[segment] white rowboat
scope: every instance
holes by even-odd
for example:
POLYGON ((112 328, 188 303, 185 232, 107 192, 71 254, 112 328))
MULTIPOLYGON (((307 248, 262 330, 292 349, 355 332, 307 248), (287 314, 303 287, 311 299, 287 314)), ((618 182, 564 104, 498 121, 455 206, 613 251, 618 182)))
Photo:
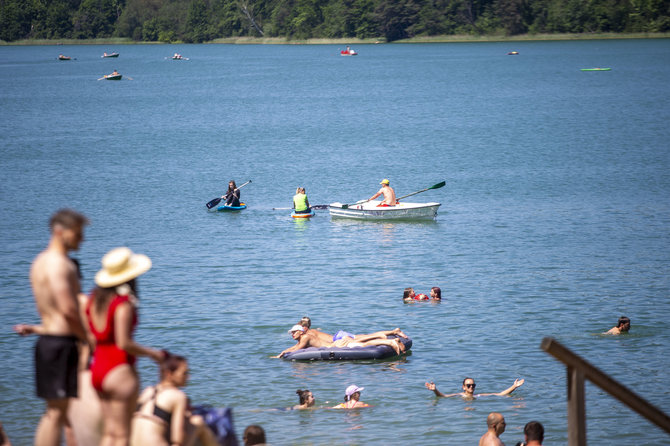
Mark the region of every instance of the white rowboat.
POLYGON ((381 201, 370 201, 365 203, 348 205, 346 209, 344 204, 337 202, 330 204, 329 209, 331 217, 338 218, 347 218, 365 220, 392 220, 396 219, 407 220, 426 220, 435 218, 440 204, 435 202, 429 203, 416 203, 402 202, 394 206, 380 207, 381 201))

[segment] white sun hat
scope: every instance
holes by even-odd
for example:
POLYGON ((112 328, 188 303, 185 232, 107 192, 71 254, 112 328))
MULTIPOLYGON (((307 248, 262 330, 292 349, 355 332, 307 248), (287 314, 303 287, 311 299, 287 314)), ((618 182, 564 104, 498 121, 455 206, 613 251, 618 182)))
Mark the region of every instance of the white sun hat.
POLYGON ((109 288, 123 284, 135 278, 148 271, 152 265, 151 261, 147 255, 133 253, 128 247, 120 247, 111 250, 103 256, 101 263, 103 268, 95 274, 95 283, 99 286, 105 288, 109 288))

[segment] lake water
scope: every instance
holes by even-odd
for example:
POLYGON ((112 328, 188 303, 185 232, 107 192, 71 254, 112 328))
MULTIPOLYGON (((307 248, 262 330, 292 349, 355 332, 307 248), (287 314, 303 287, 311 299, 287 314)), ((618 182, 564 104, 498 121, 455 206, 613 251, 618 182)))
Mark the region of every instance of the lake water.
MULTIPOLYGON (((262 424, 272 445, 475 444, 486 429, 486 414, 498 410, 506 417, 507 431, 500 437, 509 445, 522 440, 524 423, 537 419, 546 427, 545 445, 567 444, 566 368, 538 348, 544 336, 554 337, 666 412, 670 412, 670 81, 670 39, 561 42, 472 43, 357 46, 357 57, 339 57, 340 46, 173 45, 0 47, 0 350, 4 372, 0 374, 0 419, 15 445, 29 445, 44 405, 33 393, 32 339, 15 336, 12 324, 39 322, 28 281, 29 263, 48 241, 48 216, 63 206, 81 210, 92 220, 80 253, 84 290, 90 290, 103 253, 122 244, 152 257, 154 268, 141 278, 141 321, 135 336, 142 343, 188 356, 193 376, 186 390, 194 402, 233 407, 238 436, 248 424, 262 424), (410 355, 381 362, 295 363, 269 358, 293 343, 286 330, 306 314, 324 331, 368 332, 400 326, 415 341, 410 355), (446 180, 446 187, 416 195, 412 201, 442 203, 436 221, 387 223, 332 220, 325 210, 309 221, 293 221, 286 210, 297 186, 305 186, 312 205, 369 198, 385 177, 401 196, 446 180), (296 389, 312 389, 319 406, 336 405, 352 382, 365 388, 361 398, 375 407, 356 411, 279 411, 297 403, 296 389), (521 376, 527 381, 510 398, 487 397, 473 402, 436 398, 423 385, 433 379, 444 393, 458 392, 465 376, 475 377, 480 392, 498 392, 521 376), (253 182, 241 190, 249 209, 237 214, 208 213, 204 204, 223 193, 230 179, 253 182), (442 287, 443 303, 402 304, 402 290, 409 285, 426 294, 432 285, 442 287), (619 337, 600 336, 624 314, 632 319, 631 334, 619 337), (115 69, 125 76, 119 83, 97 79, 115 69), (119 59, 100 59, 103 52, 120 51, 119 59), (590 67, 611 67, 612 71, 582 72, 590 67), (66 62, 55 60, 60 52, 76 59, 66 62), (175 51, 190 60, 169 60, 175 51)), ((669 436, 593 385, 586 384, 588 439, 591 444, 668 445, 669 436)), ((148 359, 139 359, 142 386, 154 383, 158 370, 148 359)))

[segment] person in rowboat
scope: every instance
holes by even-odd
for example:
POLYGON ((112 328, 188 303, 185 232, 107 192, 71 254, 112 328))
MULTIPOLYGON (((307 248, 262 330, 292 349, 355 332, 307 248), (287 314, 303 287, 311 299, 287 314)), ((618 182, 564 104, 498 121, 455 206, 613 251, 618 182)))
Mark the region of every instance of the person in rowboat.
POLYGON ((305 214, 311 212, 311 208, 307 197, 306 192, 304 187, 299 187, 296 189, 296 193, 293 198, 293 207, 296 214, 305 214))
POLYGON ((390 183, 388 179, 383 179, 380 184, 382 185, 381 189, 368 200, 369 201, 373 200, 383 194, 384 200, 377 206, 381 207, 385 207, 394 206, 399 203, 396 199, 394 190, 390 187, 390 183))
POLYGON ((236 186, 235 180, 231 180, 229 183, 228 191, 220 198, 225 199, 225 206, 240 207, 240 190, 236 186))
POLYGON ((295 324, 289 331, 293 339, 297 341, 297 344, 284 350, 278 355, 272 358, 281 358, 286 354, 294 351, 310 347, 320 348, 323 347, 357 347, 381 345, 386 345, 391 347, 398 355, 405 351, 405 345, 398 339, 387 339, 387 335, 395 335, 406 337, 399 328, 389 331, 376 332, 369 335, 354 335, 341 331, 332 337, 324 333, 308 329, 301 325, 295 324), (324 335, 329 336, 327 339, 324 335))

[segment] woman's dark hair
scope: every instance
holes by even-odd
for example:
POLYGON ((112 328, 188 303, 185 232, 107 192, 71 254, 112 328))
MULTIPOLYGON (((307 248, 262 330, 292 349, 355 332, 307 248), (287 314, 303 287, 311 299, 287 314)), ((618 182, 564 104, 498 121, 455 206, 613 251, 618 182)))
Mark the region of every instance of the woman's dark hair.
POLYGON ((166 352, 165 360, 160 364, 160 375, 161 379, 164 379, 167 373, 174 373, 181 365, 187 361, 185 357, 177 355, 170 354, 166 352))
POLYGON ((302 327, 310 328, 311 326, 311 320, 310 318, 305 316, 300 320, 299 325, 304 326, 302 327))
MULTIPOLYGON (((96 286, 92 292, 93 304, 93 308, 96 313, 100 314, 104 308, 106 308, 113 296, 117 295, 117 286, 105 288, 96 286)), ((137 283, 135 278, 125 283, 128 285, 135 296, 137 295, 137 283)))
POLYGON ((435 292, 436 296, 436 299, 440 299, 441 301, 441 289, 438 287, 432 287, 432 289, 431 290, 435 292))
POLYGON ((410 294, 413 289, 414 288, 408 287, 410 288, 405 288, 403 295, 403 299, 407 299, 410 298, 410 294))
POLYGON ((257 425, 248 425, 245 430, 243 436, 244 445, 248 446, 266 443, 265 433, 262 427, 257 425))
POLYGON ((230 180, 228 190, 230 191, 234 191, 232 190, 236 189, 236 184, 234 180, 230 180), (232 187, 231 185, 230 183, 232 183, 232 187))
POLYGON ((305 404, 307 401, 307 397, 309 393, 311 393, 308 389, 302 390, 300 389, 296 391, 296 393, 299 397, 300 405, 305 404))

